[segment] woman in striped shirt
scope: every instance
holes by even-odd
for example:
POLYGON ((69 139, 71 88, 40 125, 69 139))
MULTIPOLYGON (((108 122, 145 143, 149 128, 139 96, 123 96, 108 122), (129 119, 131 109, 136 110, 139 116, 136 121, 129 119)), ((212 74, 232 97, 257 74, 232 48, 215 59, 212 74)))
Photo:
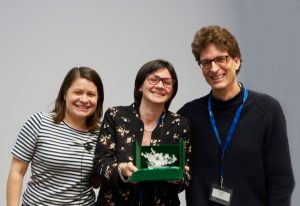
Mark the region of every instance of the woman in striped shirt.
POLYGON ((62 84, 56 100, 54 110, 50 113, 36 113, 28 119, 21 129, 12 151, 13 158, 7 184, 7 206, 19 206, 24 176, 28 168, 29 163, 31 163, 31 177, 23 194, 22 205, 26 206, 31 205, 83 205, 87 206, 94 205, 95 199, 95 195, 90 180, 93 170, 93 160, 94 152, 99 130, 99 125, 103 110, 103 102, 104 98, 103 85, 101 79, 95 70, 87 67, 75 67, 68 72, 62 84))

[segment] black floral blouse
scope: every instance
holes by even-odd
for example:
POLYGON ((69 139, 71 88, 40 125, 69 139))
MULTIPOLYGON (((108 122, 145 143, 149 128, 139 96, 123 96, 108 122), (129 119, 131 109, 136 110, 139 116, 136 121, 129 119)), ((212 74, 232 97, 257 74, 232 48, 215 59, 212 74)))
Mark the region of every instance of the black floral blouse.
MULTIPOLYGON (((100 132, 96 148, 94 161, 95 167, 95 171, 99 177, 102 184, 100 188, 97 203, 96 205, 128 205, 132 206, 137 205, 181 205, 177 194, 182 191, 188 186, 190 179, 190 175, 186 172, 183 179, 179 184, 169 183, 165 181, 152 181, 140 183, 124 183, 120 178, 117 168, 119 163, 133 161, 132 149, 131 144, 135 140, 141 144, 143 136, 143 123, 140 118, 138 107, 133 104, 129 106, 122 106, 109 108, 105 113, 100 132)), ((185 118, 177 114, 167 111, 162 116, 161 120, 152 133, 150 145, 173 144, 178 144, 181 137, 185 140, 186 161, 186 165, 190 165, 190 159, 191 147, 190 140, 191 134, 189 121, 185 118)))

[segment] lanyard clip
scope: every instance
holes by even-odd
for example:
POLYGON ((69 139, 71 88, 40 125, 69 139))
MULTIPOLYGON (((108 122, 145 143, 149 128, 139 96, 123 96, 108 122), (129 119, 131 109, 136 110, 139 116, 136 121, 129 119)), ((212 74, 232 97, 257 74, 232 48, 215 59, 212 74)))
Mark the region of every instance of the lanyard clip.
POLYGON ((220 185, 222 189, 223 187, 223 183, 224 179, 222 175, 220 178, 220 185))

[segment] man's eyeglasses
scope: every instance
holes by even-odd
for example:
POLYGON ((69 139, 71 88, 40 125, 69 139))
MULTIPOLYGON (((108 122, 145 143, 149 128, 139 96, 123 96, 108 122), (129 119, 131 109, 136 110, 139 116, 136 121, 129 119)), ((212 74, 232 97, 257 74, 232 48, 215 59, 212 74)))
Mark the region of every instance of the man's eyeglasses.
POLYGON ((175 82, 175 80, 171 78, 162 78, 156 75, 152 74, 153 75, 149 75, 147 79, 148 79, 148 82, 152 85, 157 85, 161 80, 162 82, 164 86, 164 87, 169 88, 171 88, 175 82))
POLYGON ((208 60, 209 59, 205 59, 201 61, 200 61, 199 65, 201 69, 206 70, 210 69, 212 66, 212 62, 213 62, 219 66, 223 66, 228 62, 228 58, 231 56, 226 55, 228 56, 218 56, 212 59, 208 60))

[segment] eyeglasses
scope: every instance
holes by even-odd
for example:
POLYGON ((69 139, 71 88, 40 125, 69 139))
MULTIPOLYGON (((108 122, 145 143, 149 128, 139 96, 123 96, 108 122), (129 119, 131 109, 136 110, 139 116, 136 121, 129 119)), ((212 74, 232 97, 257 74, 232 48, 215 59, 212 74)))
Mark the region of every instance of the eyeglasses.
POLYGON ((152 74, 153 75, 149 75, 147 79, 148 79, 148 82, 152 85, 157 85, 161 80, 162 82, 164 86, 164 87, 171 88, 175 82, 175 80, 171 78, 162 78, 156 75, 152 74))
POLYGON ((213 62, 219 66, 223 66, 228 62, 228 58, 231 56, 226 55, 228 56, 218 56, 214 58, 209 60, 210 59, 207 59, 200 61, 199 66, 202 68, 200 69, 206 70, 210 69, 212 65, 212 61, 213 62))

